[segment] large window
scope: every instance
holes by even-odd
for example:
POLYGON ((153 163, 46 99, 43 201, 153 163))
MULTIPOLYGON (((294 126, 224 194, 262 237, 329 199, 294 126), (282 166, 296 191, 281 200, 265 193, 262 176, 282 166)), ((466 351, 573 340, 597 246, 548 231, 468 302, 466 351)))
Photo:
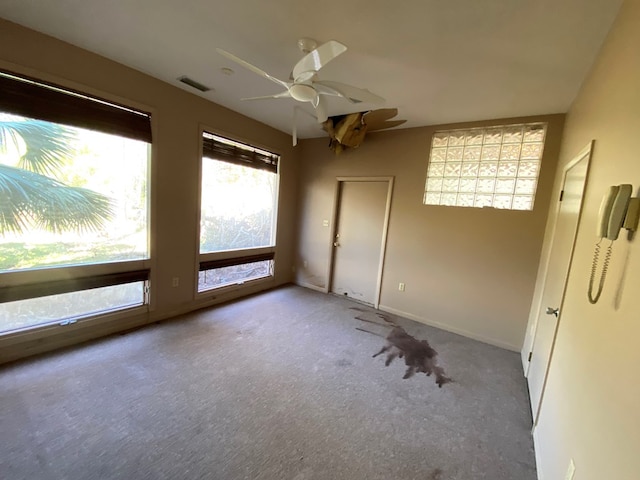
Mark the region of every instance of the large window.
POLYGON ((531 124, 435 132, 433 136, 423 203, 430 205, 441 205, 463 207, 488 207, 518 210, 532 210, 533 206, 543 150, 546 128, 545 124, 531 124))
POLYGON ((151 131, 149 115, 34 80, 0 71, 0 333, 53 323, 68 324, 89 316, 142 305, 147 301, 148 261, 149 257, 148 185, 151 131))
POLYGON ((205 132, 203 136, 200 236, 200 256, 198 292, 233 284, 237 284, 273 275, 273 268, 278 177, 277 172, 279 157, 273 153, 205 132))

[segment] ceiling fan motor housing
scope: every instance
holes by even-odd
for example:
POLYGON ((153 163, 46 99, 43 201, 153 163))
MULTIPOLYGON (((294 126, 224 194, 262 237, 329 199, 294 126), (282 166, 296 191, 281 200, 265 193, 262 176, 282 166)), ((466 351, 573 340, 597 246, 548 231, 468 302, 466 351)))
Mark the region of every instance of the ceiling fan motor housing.
POLYGON ((307 102, 314 101, 317 96, 317 92, 311 85, 305 84, 294 84, 289 88, 289 92, 292 97, 297 100, 307 102))

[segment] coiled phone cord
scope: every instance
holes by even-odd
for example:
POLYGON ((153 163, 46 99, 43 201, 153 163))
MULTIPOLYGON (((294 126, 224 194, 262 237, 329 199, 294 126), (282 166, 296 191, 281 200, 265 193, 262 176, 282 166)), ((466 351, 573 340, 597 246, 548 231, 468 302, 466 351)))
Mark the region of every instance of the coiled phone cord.
POLYGON ((596 304, 602 293, 607 273, 612 252, 613 240, 609 245, 606 252, 597 292, 593 296, 593 290, 595 278, 599 260, 601 238, 596 244, 595 247, 594 256, 591 271, 588 294, 588 299, 591 304, 596 304))

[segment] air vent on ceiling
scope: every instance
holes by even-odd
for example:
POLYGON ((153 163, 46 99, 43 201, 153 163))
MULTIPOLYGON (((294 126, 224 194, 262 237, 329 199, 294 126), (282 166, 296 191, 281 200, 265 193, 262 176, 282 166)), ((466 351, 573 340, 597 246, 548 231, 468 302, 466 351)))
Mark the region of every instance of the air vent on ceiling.
POLYGON ((202 92, 207 92, 211 90, 211 88, 204 85, 186 76, 182 76, 178 78, 178 80, 183 83, 202 92))

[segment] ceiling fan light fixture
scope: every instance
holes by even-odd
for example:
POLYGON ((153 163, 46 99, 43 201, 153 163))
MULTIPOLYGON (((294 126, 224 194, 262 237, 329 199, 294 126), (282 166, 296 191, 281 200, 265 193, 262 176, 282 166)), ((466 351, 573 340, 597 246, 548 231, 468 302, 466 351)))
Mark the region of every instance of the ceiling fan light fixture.
POLYGON ((293 84, 289 89, 290 94, 295 100, 307 102, 313 101, 317 97, 317 93, 315 89, 311 86, 306 84, 293 84))

